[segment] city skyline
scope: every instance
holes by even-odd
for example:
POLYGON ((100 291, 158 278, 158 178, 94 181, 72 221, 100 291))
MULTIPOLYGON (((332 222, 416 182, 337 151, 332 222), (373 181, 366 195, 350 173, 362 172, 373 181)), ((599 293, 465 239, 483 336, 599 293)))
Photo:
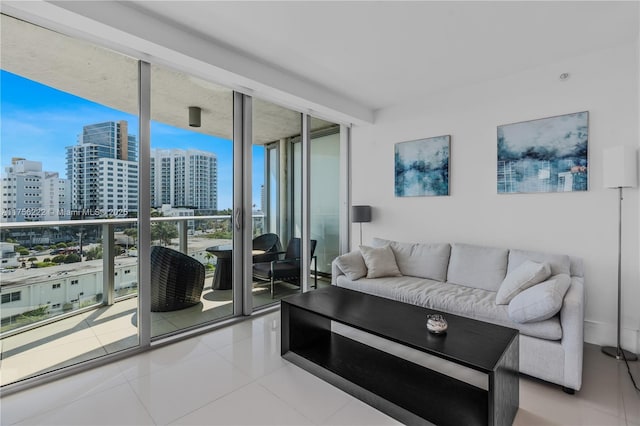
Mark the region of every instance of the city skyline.
MULTIPOLYGON (((139 139, 137 133, 138 117, 55 89, 6 71, 1 69, 0 76, 2 83, 0 118, 2 124, 0 134, 2 145, 0 156, 2 169, 10 164, 13 157, 25 158, 29 160, 42 162, 43 170, 59 172, 60 176, 66 178, 65 148, 76 144, 84 126, 101 122, 125 120, 129 123, 129 133, 139 139)), ((195 149, 213 153, 218 157, 218 209, 223 210, 232 207, 233 167, 233 145, 231 140, 203 134, 152 121, 151 126, 151 149, 195 149)), ((253 204, 260 205, 260 187, 264 182, 264 149, 260 146, 253 146, 253 204)))

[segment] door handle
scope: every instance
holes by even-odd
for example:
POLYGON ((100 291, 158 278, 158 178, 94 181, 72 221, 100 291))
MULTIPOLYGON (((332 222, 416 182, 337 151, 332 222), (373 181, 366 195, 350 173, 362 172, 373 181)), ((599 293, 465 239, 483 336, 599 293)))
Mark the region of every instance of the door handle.
POLYGON ((241 209, 236 207, 234 217, 235 228, 238 230, 242 229, 241 228, 241 223, 240 219, 241 215, 241 209))

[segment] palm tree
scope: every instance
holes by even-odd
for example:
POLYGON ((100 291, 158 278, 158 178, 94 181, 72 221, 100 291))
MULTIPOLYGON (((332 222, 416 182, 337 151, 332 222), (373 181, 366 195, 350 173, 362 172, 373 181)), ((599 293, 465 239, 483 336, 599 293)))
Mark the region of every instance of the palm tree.
POLYGON ((167 222, 156 222, 151 225, 151 240, 159 240, 161 245, 167 246, 171 244, 171 238, 178 238, 178 231, 175 225, 167 222))
POLYGON ((136 246, 137 234, 137 229, 135 228, 128 228, 123 231, 123 232, 127 237, 132 238, 133 238, 133 246, 136 246))

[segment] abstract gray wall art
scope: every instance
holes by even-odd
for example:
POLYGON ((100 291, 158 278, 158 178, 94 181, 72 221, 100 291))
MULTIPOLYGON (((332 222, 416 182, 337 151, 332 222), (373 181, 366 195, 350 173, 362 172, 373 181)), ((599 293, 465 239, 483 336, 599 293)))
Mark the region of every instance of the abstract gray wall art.
POLYGON ((497 193, 526 193, 588 191, 588 111, 569 114, 498 126, 497 131, 497 193))
POLYGON ((450 135, 436 137, 404 142, 395 144, 395 195, 399 197, 420 196, 444 196, 449 195, 449 168, 450 146, 450 135))

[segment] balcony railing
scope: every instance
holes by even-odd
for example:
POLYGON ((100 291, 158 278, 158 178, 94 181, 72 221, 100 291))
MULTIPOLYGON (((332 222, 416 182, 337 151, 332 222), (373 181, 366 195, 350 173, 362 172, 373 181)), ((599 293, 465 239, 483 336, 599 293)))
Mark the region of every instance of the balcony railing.
MULTIPOLYGON (((13 265, 1 268, 0 283, 2 322, 0 338, 20 333, 51 322, 107 305, 111 305, 120 300, 137 296, 138 275, 137 246, 137 234, 125 233, 125 229, 136 229, 138 218, 121 219, 105 219, 2 223, 0 229, 3 243, 10 238, 25 247, 31 248, 28 255, 18 255, 13 265), (61 241, 72 241, 71 247, 58 247, 55 243, 61 241), (46 251, 33 251, 34 246, 49 246, 46 251), (53 267, 53 261, 62 262, 53 267)), ((173 248, 191 256, 204 263, 209 275, 213 273, 215 259, 205 251, 206 247, 231 241, 231 215, 212 215, 208 216, 152 217, 152 243, 169 239, 173 248), (175 223, 177 232, 161 228, 160 223, 175 223)), ((254 231, 261 233, 264 229, 264 215, 253 215, 254 231)))

